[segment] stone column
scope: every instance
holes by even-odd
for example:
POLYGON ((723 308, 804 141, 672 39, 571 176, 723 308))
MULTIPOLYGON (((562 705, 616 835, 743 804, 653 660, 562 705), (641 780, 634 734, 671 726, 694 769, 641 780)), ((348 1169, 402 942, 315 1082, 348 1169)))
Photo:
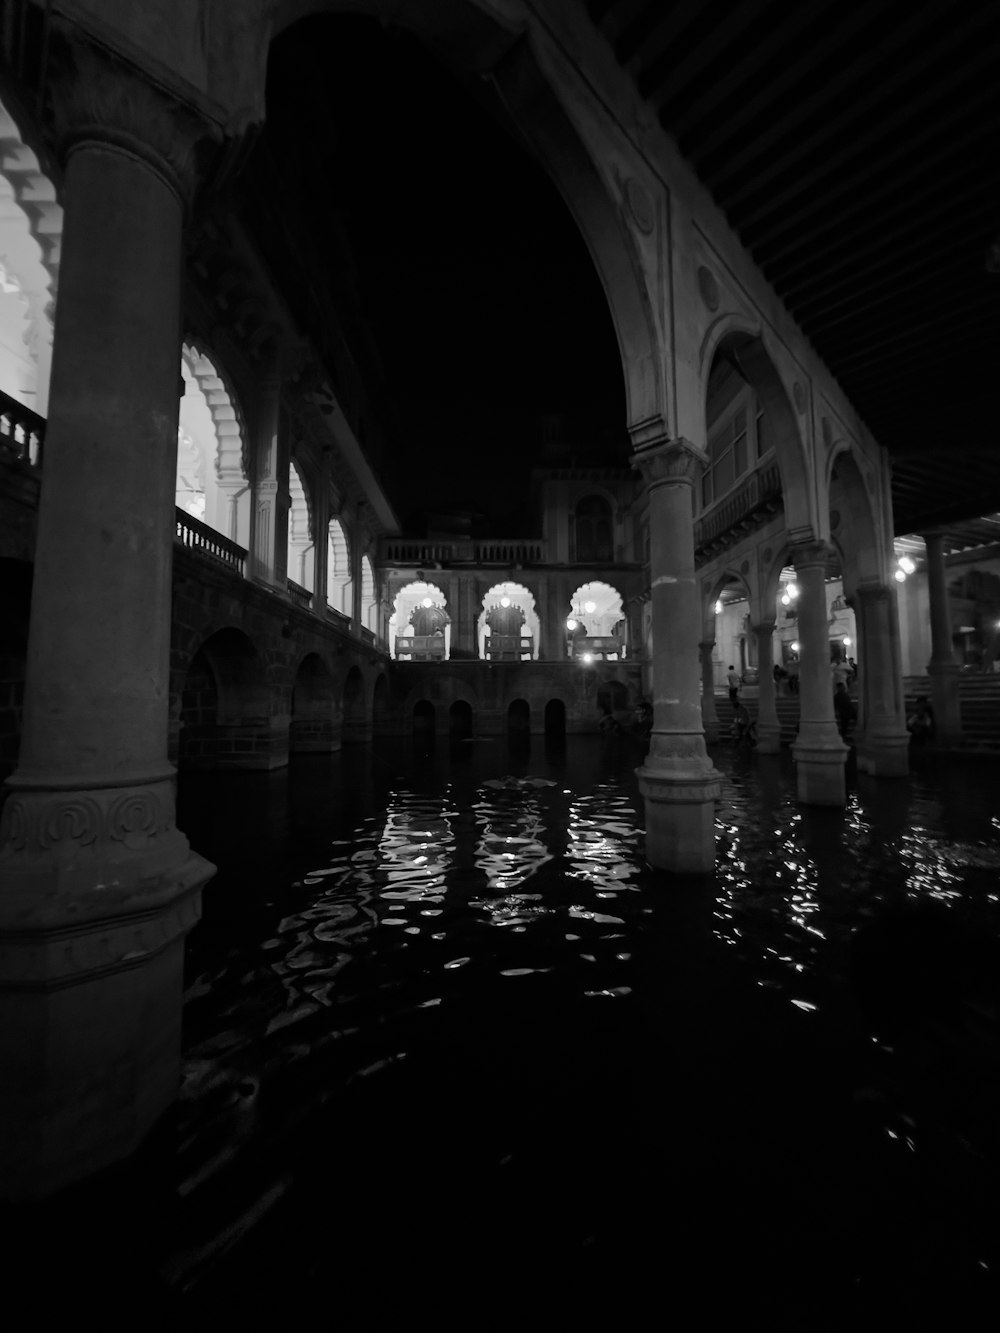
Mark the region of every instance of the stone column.
POLYGON ((706 742, 713 743, 719 739, 719 725, 716 707, 713 655, 715 639, 703 641, 699 644, 702 688, 701 700, 703 725, 706 742))
POLYGON ((792 748, 797 765, 798 798, 807 804, 842 806, 846 803, 845 764, 848 748, 840 737, 834 714, 825 582, 826 568, 834 552, 826 543, 815 541, 792 546, 792 555, 800 590, 797 604, 800 651, 800 719, 798 736, 792 748))
POLYGON ((269 350, 260 378, 253 442, 253 477, 250 570, 252 578, 285 592, 287 584, 287 554, 289 494, 289 452, 281 405, 281 361, 279 348, 275 346, 269 350))
POLYGON ((687 440, 658 438, 637 448, 633 460, 649 486, 650 546, 654 648, 652 671, 654 720, 649 752, 637 776, 646 805, 646 857, 655 866, 682 873, 711 873, 715 859, 714 817, 722 783, 705 750, 696 648, 701 628, 701 613, 694 563, 693 520, 693 485, 703 466, 705 456, 687 440))
POLYGON ((202 129, 148 86, 82 48, 75 55, 76 75, 53 88, 62 122, 64 230, 43 483, 40 500, 20 764, 8 784, 0 831, 0 1189, 8 1197, 42 1196, 131 1154, 173 1101, 178 1087, 184 935, 200 916, 200 889, 213 871, 175 826, 174 770, 167 760, 172 551, 181 335, 180 299, 184 202, 193 181, 189 151, 202 129))
POLYGON ((908 744, 909 739, 905 724, 898 614, 895 587, 879 584, 860 584, 856 590, 854 604, 859 640, 859 729, 856 739, 858 769, 876 776, 906 776, 909 771, 908 744))
POLYGON ((757 728, 758 743, 757 749, 760 754, 776 754, 780 752, 780 726, 776 705, 776 688, 773 671, 773 639, 775 621, 761 621, 753 627, 757 645, 758 679, 759 694, 757 728))
POLYGON ((932 655, 927 669, 931 680, 931 697, 935 718, 935 744, 946 747, 958 745, 962 738, 959 690, 961 667, 954 654, 942 535, 938 533, 925 533, 924 538, 926 548, 931 627, 932 655))

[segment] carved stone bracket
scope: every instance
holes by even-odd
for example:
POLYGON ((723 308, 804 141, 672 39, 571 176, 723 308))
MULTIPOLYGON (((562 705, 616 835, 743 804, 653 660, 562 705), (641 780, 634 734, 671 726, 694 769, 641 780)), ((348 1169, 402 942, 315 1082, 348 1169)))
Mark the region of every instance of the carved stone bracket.
POLYGON ((50 80, 53 133, 58 154, 65 160, 85 144, 97 144, 139 159, 163 179, 185 206, 189 205, 199 178, 197 148, 200 142, 220 139, 220 130, 190 107, 154 85, 138 71, 83 37, 80 31, 65 22, 53 24, 53 55, 50 80))
POLYGON ((808 540, 793 544, 790 549, 791 559, 796 570, 800 571, 812 567, 821 566, 825 569, 836 557, 836 552, 830 544, 819 540, 808 540))
POLYGON ((677 483, 692 486, 704 469, 707 459, 703 451, 683 437, 671 440, 658 440, 645 444, 636 450, 631 461, 633 467, 640 471, 645 482, 651 486, 662 484, 677 483))

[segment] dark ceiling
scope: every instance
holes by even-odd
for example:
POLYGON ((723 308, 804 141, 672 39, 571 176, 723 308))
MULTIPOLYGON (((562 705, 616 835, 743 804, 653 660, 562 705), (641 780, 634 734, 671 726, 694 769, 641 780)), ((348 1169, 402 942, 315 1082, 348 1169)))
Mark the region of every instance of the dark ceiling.
MULTIPOLYGON (((998 368, 1000 271, 1000 5, 953 0, 695 0, 579 0, 581 23, 594 23, 651 104, 876 437, 892 451, 897 534, 1000 511, 1000 450, 992 386, 998 368)), ((527 468, 538 459, 540 416, 560 412, 584 461, 621 462, 627 454, 620 364, 604 297, 576 228, 550 181, 507 130, 487 83, 465 81, 405 34, 367 20, 328 16, 300 21, 274 42, 269 67, 268 120, 244 182, 249 214, 280 213, 284 242, 268 258, 311 311, 336 308, 391 441, 380 471, 403 521, 438 504, 489 509, 502 526, 520 520, 527 468)))
POLYGON ((994 391, 1000 360, 1000 5, 965 0, 693 0, 588 0, 586 10, 659 117, 878 440, 893 452, 896 531, 907 532, 933 521, 949 522, 1000 508, 1000 438, 994 391))

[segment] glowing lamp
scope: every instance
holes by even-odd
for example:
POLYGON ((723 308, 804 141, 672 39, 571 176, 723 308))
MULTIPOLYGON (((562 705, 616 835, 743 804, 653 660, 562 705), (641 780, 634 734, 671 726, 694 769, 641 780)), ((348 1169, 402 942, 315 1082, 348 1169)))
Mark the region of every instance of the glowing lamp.
POLYGON ((566 627, 568 631, 572 632, 576 630, 578 626, 578 621, 572 617, 566 620, 566 627))
POLYGON ((850 647, 852 643, 852 639, 848 636, 843 636, 843 643, 845 647, 850 647))
POLYGON ((894 573, 895 580, 900 583, 904 582, 906 578, 906 572, 901 568, 897 568, 894 573))
POLYGON ((908 575, 914 574, 916 567, 915 562, 908 556, 903 555, 898 562, 900 568, 908 575))
POLYGON ((789 598, 793 600, 799 596, 799 590, 796 584, 791 580, 786 586, 786 592, 789 598))
POLYGON ((790 644, 791 650, 795 653, 799 653, 800 644, 796 641, 790 644))
POLYGON ((422 606, 425 608, 431 608, 433 604, 433 600, 429 597, 423 598, 422 606))
POLYGON ((500 599, 500 605, 505 608, 510 606, 510 598, 505 596, 500 599))
POLYGON ((596 603, 590 600, 584 604, 584 609, 586 613, 591 614, 596 611, 596 603))
POLYGON ((590 653, 584 653, 581 658, 581 662, 589 664, 593 661, 593 655, 590 653))
POLYGON ((721 614, 723 609, 723 604, 721 599, 718 599, 715 604, 715 614, 721 614))

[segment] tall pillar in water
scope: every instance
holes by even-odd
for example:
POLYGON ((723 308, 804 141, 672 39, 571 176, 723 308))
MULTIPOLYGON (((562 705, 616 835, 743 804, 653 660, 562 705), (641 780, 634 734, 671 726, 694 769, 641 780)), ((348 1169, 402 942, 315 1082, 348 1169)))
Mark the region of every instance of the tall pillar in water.
POLYGON ((654 719, 648 756, 637 774, 645 802, 647 859, 655 866, 682 873, 711 873, 715 859, 714 815, 722 783, 706 752, 702 719, 697 648, 702 623, 694 564, 693 515, 693 485, 703 466, 705 456, 685 439, 657 439, 636 449, 633 460, 648 484, 654 657, 652 674, 654 719))
POLYGON ((959 691, 960 665, 954 656, 942 533, 925 533, 924 537, 926 549, 931 628, 932 654, 928 666, 935 719, 935 743, 944 746, 957 746, 962 737, 959 691))
POLYGON ((798 799, 808 804, 842 806, 846 803, 845 762, 848 750, 839 734, 834 711, 825 581, 827 565, 833 554, 832 548, 819 540, 793 546, 792 555, 800 590, 797 606, 800 649, 800 718, 798 735, 792 747, 797 766, 798 799))
MULTIPOLYGON (((287 552, 289 495, 289 450, 281 412, 281 366, 280 349, 275 345, 269 351, 266 365, 260 376, 253 447, 252 525, 251 529, 250 576, 283 592, 287 585, 287 552)), ((319 533, 315 545, 326 546, 319 533)))
POLYGON ((780 752, 780 726, 776 706, 776 685, 774 677, 773 640, 775 620, 760 621, 753 628, 757 643, 758 679, 759 695, 757 724, 758 752, 762 754, 776 754, 780 752))
POLYGON ((194 853, 175 823, 174 770, 167 760, 171 577, 181 336, 182 227, 185 201, 194 182, 192 147, 204 127, 141 80, 82 46, 73 52, 75 73, 54 83, 65 160, 63 244, 43 482, 41 487, 20 763, 9 781, 0 833, 0 1191, 9 1197, 40 1197, 131 1154, 176 1097, 179 1082, 183 943, 200 912, 200 890, 214 868, 194 853))
POLYGON ((706 742, 717 742, 719 735, 719 725, 716 708, 713 654, 716 642, 712 640, 704 640, 699 644, 702 686, 701 702, 702 706, 702 721, 706 742))
POLYGON ((894 586, 862 583, 857 587, 854 601, 859 633, 859 720, 864 724, 856 739, 858 769, 877 776, 905 776, 909 773, 908 738, 905 723, 898 613, 894 586))

